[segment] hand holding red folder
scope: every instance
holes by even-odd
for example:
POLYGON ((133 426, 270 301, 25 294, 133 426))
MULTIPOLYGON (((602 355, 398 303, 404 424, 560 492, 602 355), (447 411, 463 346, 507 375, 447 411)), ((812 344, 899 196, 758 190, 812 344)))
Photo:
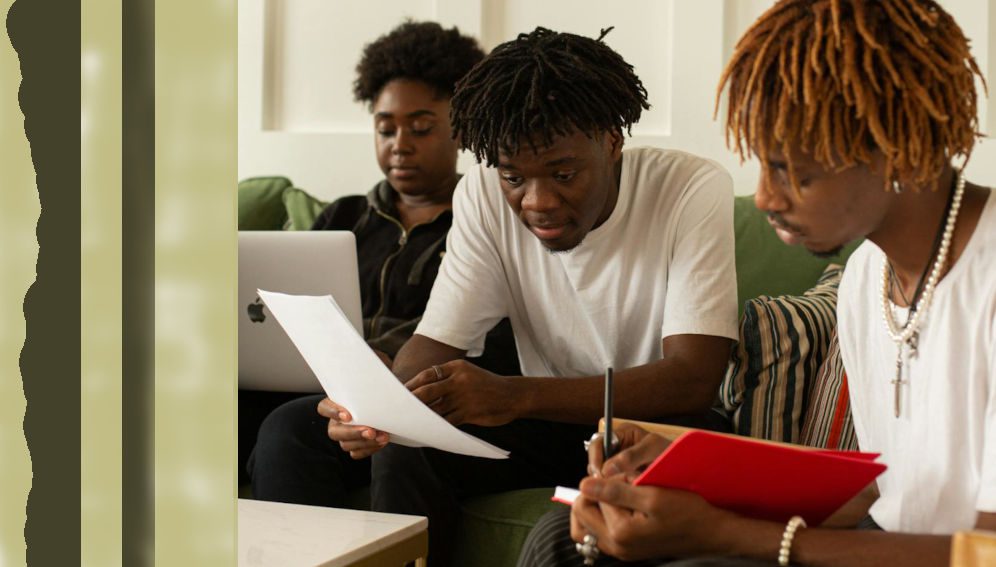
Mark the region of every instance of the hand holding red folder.
MULTIPOLYGON (((635 481, 634 485, 647 485, 696 492, 712 505, 750 517, 783 522, 795 515, 800 515, 811 525, 818 525, 857 494, 887 468, 884 464, 873 462, 878 454, 843 451, 815 450, 696 430, 692 430, 679 436, 635 481)), ((559 487, 553 499, 570 504, 575 493, 559 487)))
POLYGON ((650 485, 695 492, 712 505, 749 517, 784 522, 794 515, 802 516, 810 526, 819 525, 834 512, 857 494, 886 469, 885 465, 874 461, 878 454, 843 451, 810 450, 703 431, 690 431, 677 439, 634 481, 634 485, 650 485))

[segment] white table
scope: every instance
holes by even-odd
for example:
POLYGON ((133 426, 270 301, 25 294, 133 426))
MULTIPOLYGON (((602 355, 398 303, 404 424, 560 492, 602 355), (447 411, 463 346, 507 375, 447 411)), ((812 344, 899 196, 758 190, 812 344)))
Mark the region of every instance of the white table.
POLYGON ((428 541, 427 528, 428 520, 424 517, 238 499, 238 565, 243 566, 270 566, 377 567, 404 566, 407 562, 415 561, 417 567, 424 567, 428 541))

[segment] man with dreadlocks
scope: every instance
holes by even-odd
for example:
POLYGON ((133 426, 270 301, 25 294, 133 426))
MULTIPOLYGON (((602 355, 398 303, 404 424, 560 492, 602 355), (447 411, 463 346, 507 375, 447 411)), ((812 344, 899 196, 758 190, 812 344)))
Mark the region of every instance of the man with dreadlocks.
MULTIPOLYGON (((799 515, 782 524, 745 518, 713 507, 693 493, 634 486, 618 479, 585 478, 569 521, 564 515, 544 517, 531 535, 519 565, 581 565, 570 540, 595 542, 602 553, 634 561, 658 557, 737 556, 748 559, 709 560, 706 565, 743 564, 752 559, 780 565, 947 565, 953 531, 996 528, 996 253, 996 201, 991 190, 966 181, 963 170, 977 137, 975 78, 981 76, 963 33, 951 16, 932 0, 783 0, 766 12, 741 38, 719 85, 728 89, 727 133, 742 159, 756 154, 764 170, 754 199, 784 242, 803 245, 815 254, 831 254, 851 240, 868 239, 850 258, 839 292, 838 330, 857 438, 862 450, 880 453, 889 469, 835 521, 840 526, 867 528, 860 531, 810 526, 799 515)), ((668 441, 635 428, 621 432, 626 448, 601 469, 617 465, 628 473, 657 456, 668 441)), ((618 564, 605 556, 596 565, 618 564)), ((642 565, 663 565, 668 561, 651 560, 642 565)))
POLYGON ((447 251, 420 326, 397 355, 393 370, 418 397, 453 424, 512 452, 509 460, 473 459, 430 449, 414 449, 353 435, 374 456, 372 497, 375 510, 429 515, 431 560, 446 559, 459 497, 475 493, 579 482, 587 466, 580 447, 603 412, 603 372, 616 367, 615 411, 628 417, 650 419, 692 415, 707 420, 737 332, 731 177, 716 164, 682 152, 653 149, 623 150, 624 134, 648 106, 645 89, 629 64, 601 40, 539 28, 497 48, 462 79, 452 102, 452 124, 461 143, 485 163, 465 175, 454 195, 454 223, 448 237, 447 251), (462 359, 481 350, 484 333, 506 315, 511 320, 524 376, 498 377, 462 359))

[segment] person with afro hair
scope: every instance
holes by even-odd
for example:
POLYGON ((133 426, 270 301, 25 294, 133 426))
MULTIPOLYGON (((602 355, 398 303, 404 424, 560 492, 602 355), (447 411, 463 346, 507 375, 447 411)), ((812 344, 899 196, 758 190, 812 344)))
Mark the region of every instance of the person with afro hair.
MULTIPOLYGON (((968 40, 954 18, 933 0, 782 0, 765 12, 742 36, 720 81, 720 93, 727 91, 726 126, 728 141, 742 158, 757 156, 762 170, 754 200, 784 243, 802 246, 815 255, 832 255, 848 242, 865 239, 848 260, 838 291, 837 330, 856 437, 861 451, 876 453, 888 469, 855 498, 818 526, 802 510, 779 521, 746 516, 712 505, 696 493, 630 484, 627 479, 666 449, 670 440, 636 427, 620 428, 623 450, 603 463, 595 446, 596 474, 584 480, 571 510, 541 518, 520 557, 520 567, 598 565, 683 566, 948 566, 955 532, 996 529, 996 203, 992 189, 967 181, 964 168, 978 137, 977 81, 985 85, 968 40)), ((713 455, 714 467, 723 467, 723 455, 713 455)), ((812 485, 814 499, 824 487, 812 485)))
MULTIPOLYGON (((315 221, 312 230, 350 230, 355 234, 359 261, 364 337, 387 365, 414 330, 421 317, 446 248, 446 238, 452 222, 451 199, 460 176, 456 169, 459 145, 452 135, 449 113, 456 82, 485 56, 475 39, 461 34, 457 28, 445 29, 436 23, 407 21, 366 46, 358 63, 353 88, 356 101, 367 104, 372 114, 376 160, 385 176, 366 195, 348 196, 331 203, 315 221)), ((336 442, 328 437, 329 417, 341 420, 330 401, 320 395, 295 398, 275 408, 263 421, 247 466, 255 499, 328 506, 345 506, 347 493, 370 482, 370 460, 349 441, 336 442)), ((485 353, 474 362, 501 374, 518 374, 517 356, 509 322, 505 319, 487 335, 485 353)))
POLYGON ((722 379, 737 328, 732 179, 719 165, 684 152, 651 148, 623 149, 627 132, 649 106, 646 89, 630 64, 603 40, 611 27, 595 38, 540 27, 499 45, 461 80, 452 101, 451 117, 458 140, 483 163, 468 171, 454 194, 454 220, 445 257, 421 322, 394 360, 393 371, 418 398, 452 424, 511 453, 508 459, 483 459, 391 443, 389 434, 342 424, 329 432, 351 448, 372 454, 372 504, 375 511, 424 515, 429 518, 429 561, 436 566, 455 560, 452 542, 459 533, 460 499, 507 490, 578 484, 588 465, 581 444, 590 438, 603 411, 606 367, 615 369, 615 406, 618 414, 637 419, 668 419, 723 429, 730 427, 711 407, 722 379), (485 331, 505 316, 511 320, 523 374, 502 377, 464 358, 479 351, 485 331))

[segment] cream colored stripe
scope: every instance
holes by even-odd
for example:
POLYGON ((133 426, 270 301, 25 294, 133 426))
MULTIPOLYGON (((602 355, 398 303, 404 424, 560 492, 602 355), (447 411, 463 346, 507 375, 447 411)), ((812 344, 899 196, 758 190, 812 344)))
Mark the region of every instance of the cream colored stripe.
POLYGON ((236 90, 237 3, 233 0, 172 0, 155 2, 156 75, 155 80, 156 175, 155 340, 155 561, 156 565, 193 567, 234 564, 236 549, 236 444, 235 425, 236 364, 235 309, 237 247, 236 216, 237 149, 236 90))
MULTIPOLYGON (((29 147, 23 128, 24 119, 17 100, 17 90, 21 80, 18 58, 4 29, 0 34, 0 140, 0 245, 0 315, 3 319, 0 329, 0 565, 13 567, 26 564, 26 550, 24 536, 25 508, 31 483, 31 466, 22 426, 25 403, 18 360, 25 337, 25 320, 23 314, 24 294, 35 278, 35 264, 38 250, 35 227, 40 211, 29 147)), ((0 0, 0 14, 5 18, 13 0, 0 0)))
POLYGON ((82 353, 81 420, 81 564, 87 566, 121 565, 121 533, 121 402, 121 284, 121 229, 121 2, 104 0, 81 4, 81 139, 82 143, 81 294, 82 353))

